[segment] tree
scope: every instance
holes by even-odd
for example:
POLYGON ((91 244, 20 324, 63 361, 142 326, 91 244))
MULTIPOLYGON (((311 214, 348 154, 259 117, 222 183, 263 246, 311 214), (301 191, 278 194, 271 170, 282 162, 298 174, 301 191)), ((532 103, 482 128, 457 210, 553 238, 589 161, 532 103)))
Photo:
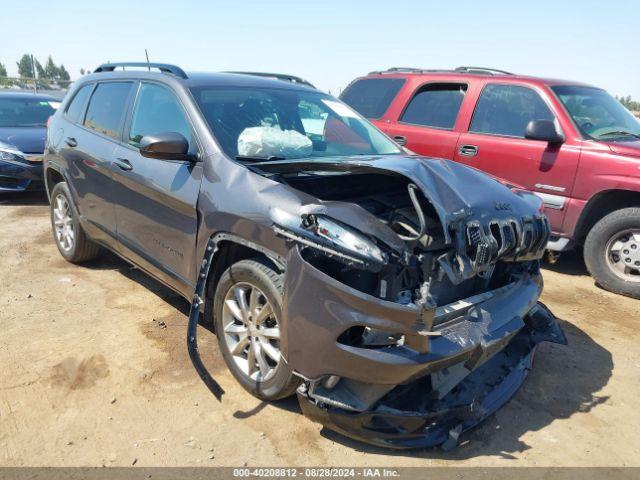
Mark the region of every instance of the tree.
POLYGON ((37 73, 38 78, 43 78, 46 76, 45 71, 43 67, 40 62, 36 59, 34 59, 35 68, 37 73))
POLYGON ((63 64, 61 64, 58 70, 59 75, 59 79, 67 81, 70 80, 70 76, 68 72, 65 68, 63 64))
POLYGON ((50 79, 57 79, 59 76, 59 70, 58 68, 53 61, 51 55, 49 55, 45 66, 45 76, 50 79))
POLYGON ((0 62, 0 77, 6 77, 8 76, 7 71, 5 65, 0 62))
POLYGON ((81 75, 85 75, 85 70, 84 68, 80 68, 80 73, 81 75))
POLYGON ((28 54, 24 54, 21 58, 19 62, 17 62, 18 72, 20 77, 26 77, 30 78, 33 77, 33 66, 31 56, 28 54))

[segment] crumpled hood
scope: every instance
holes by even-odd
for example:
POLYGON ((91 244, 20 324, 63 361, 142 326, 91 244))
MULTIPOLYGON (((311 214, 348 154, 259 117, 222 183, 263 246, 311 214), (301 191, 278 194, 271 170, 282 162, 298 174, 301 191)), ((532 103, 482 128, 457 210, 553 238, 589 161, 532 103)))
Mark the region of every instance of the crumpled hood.
MULTIPOLYGON (((515 192, 482 172, 452 161, 415 156, 403 156, 388 155, 365 157, 329 157, 311 160, 287 160, 256 163, 256 167, 264 171, 284 173, 302 171, 341 171, 357 173, 399 174, 405 176, 418 186, 433 205, 442 223, 449 226, 461 219, 493 220, 536 215, 542 203, 535 195, 520 191, 515 192)), ((445 231, 445 235, 450 242, 449 232, 445 231)))
POLYGON ((640 157, 640 139, 632 141, 614 142, 607 142, 608 147, 615 153, 628 156, 640 157))
POLYGON ((0 127, 0 144, 5 144, 22 152, 29 154, 40 154, 44 152, 45 141, 46 137, 46 127, 0 127))

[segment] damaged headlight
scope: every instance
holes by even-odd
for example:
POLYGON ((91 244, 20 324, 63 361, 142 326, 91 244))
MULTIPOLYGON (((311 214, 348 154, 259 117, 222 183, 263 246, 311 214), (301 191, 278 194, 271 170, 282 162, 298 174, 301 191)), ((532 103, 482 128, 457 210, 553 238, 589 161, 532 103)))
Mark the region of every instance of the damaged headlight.
POLYGON ((320 215, 309 214, 298 217, 276 208, 272 213, 276 224, 274 228, 276 232, 299 243, 319 250, 331 256, 335 256, 346 261, 363 265, 368 264, 374 264, 380 267, 387 263, 387 256, 372 240, 356 230, 320 215))
POLYGON ((314 232, 320 237, 328 240, 338 247, 352 252, 358 255, 381 263, 385 263, 385 257, 382 251, 370 240, 363 235, 349 228, 340 225, 324 217, 316 216, 309 216, 307 219, 309 229, 314 232))

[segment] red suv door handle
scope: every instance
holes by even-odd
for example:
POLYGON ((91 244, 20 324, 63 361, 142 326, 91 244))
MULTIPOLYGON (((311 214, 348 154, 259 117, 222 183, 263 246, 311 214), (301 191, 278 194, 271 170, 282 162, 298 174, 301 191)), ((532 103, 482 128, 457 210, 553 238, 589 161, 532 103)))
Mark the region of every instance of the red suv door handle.
POLYGON ((398 136, 394 136, 393 139, 399 146, 405 146, 407 142, 407 138, 404 136, 396 135, 398 136))
POLYGON ((478 152, 478 147, 474 145, 463 145, 459 147, 459 154, 463 156, 469 157, 476 156, 478 152))

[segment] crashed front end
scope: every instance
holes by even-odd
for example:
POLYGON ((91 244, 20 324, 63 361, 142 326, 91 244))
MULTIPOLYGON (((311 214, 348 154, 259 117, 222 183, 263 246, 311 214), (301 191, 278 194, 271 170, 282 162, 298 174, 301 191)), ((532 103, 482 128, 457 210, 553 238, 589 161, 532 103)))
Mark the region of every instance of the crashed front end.
POLYGON ((403 157, 365 161, 261 164, 257 168, 281 182, 318 198, 294 213, 273 206, 274 231, 292 245, 287 259, 281 349, 291 369, 304 380, 297 392, 302 410, 307 416, 342 434, 373 444, 395 448, 412 448, 439 445, 454 446, 460 433, 476 425, 503 405, 524 381, 539 342, 567 343, 557 320, 538 300, 543 288, 539 262, 549 236, 549 226, 536 198, 524 192, 513 192, 483 174, 451 162, 403 157))

